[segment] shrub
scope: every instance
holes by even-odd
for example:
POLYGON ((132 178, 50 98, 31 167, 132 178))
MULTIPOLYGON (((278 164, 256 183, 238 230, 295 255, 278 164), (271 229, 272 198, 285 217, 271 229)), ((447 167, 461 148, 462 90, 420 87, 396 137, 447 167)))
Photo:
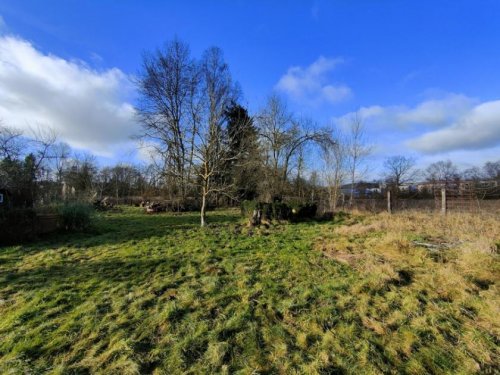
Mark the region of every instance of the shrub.
POLYGON ((252 217, 254 210, 258 209, 262 211, 262 215, 264 219, 271 220, 288 220, 290 212, 290 208, 284 203, 278 202, 268 203, 258 202, 254 200, 246 200, 241 203, 241 210, 242 216, 250 218, 252 217))
POLYGON ((314 203, 293 203, 291 206, 291 212, 290 219, 293 221, 299 221, 311 219, 315 218, 317 211, 317 205, 314 203))
POLYGON ((241 210, 242 216, 251 218, 254 210, 258 209, 262 210, 262 217, 268 220, 285 220, 298 221, 312 219, 316 216, 317 206, 315 203, 297 203, 289 204, 281 202, 264 203, 251 200, 253 201, 243 201, 241 205, 241 210))
POLYGON ((263 205, 263 216, 271 220, 288 220, 290 216, 291 209, 286 203, 278 202, 268 203, 263 205))
POLYGON ((68 203, 60 207, 60 212, 62 223, 62 228, 67 231, 84 231, 90 229, 92 222, 92 218, 94 213, 94 209, 90 205, 81 203, 68 203))
POLYGON ((254 200, 245 200, 243 201, 242 201, 240 206, 241 210, 241 214, 244 218, 245 217, 251 218, 252 215, 254 210, 258 208, 258 202, 254 200))

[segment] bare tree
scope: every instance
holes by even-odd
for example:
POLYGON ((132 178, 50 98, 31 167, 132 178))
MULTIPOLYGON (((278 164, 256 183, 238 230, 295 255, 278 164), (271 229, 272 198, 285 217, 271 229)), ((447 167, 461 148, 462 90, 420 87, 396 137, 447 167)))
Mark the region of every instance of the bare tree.
POLYGON ((384 162, 385 175, 386 182, 394 188, 394 192, 397 194, 401 185, 410 181, 414 178, 416 172, 415 167, 416 162, 414 158, 400 155, 388 157, 384 162))
MULTIPOLYGON (((185 198, 187 185, 192 166, 192 159, 196 129, 193 129, 192 114, 193 97, 197 92, 197 87, 199 83, 199 71, 197 65, 191 57, 188 45, 175 39, 166 45, 164 49, 159 49, 154 53, 144 55, 141 75, 137 83, 141 97, 140 103, 137 109, 143 130, 142 137, 147 140, 150 147, 154 147, 164 160, 163 166, 164 172, 174 185, 172 190, 178 190, 181 197, 185 198)), ((194 111, 198 112, 198 108, 194 111)))
POLYGON ((23 133, 16 129, 11 127, 5 126, 0 122, 0 159, 7 158, 14 159, 18 157, 20 153, 23 146, 23 143, 21 138, 23 133))
POLYGON ((31 147, 32 152, 35 158, 35 163, 34 168, 37 175, 39 178, 45 171, 48 180, 50 173, 50 167, 48 164, 54 157, 53 148, 57 141, 57 133, 53 128, 39 125, 37 128, 31 128, 31 133, 32 135, 30 139, 31 147))
POLYGON ((266 105, 262 110, 257 118, 262 148, 265 156, 264 159, 265 165, 270 174, 266 179, 267 182, 266 189, 271 195, 280 196, 282 195, 288 182, 289 174, 292 168, 292 161, 299 155, 301 148, 308 142, 312 141, 321 142, 328 138, 328 132, 315 130, 312 121, 308 119, 297 119, 292 112, 288 111, 286 104, 280 97, 273 95, 270 96, 266 105))
POLYGON ((484 172, 481 168, 480 168, 476 166, 464 170, 461 174, 462 178, 465 180, 472 181, 476 183, 479 183, 486 176, 484 172))
POLYGON ((76 197, 88 200, 98 194, 95 188, 96 178, 98 170, 95 157, 93 155, 86 153, 75 153, 72 158, 68 162, 68 166, 64 172, 63 176, 64 184, 64 191, 63 195, 70 193, 76 197))
POLYGON ((349 120, 349 139, 348 144, 349 168, 351 184, 350 197, 350 205, 353 206, 355 180, 361 177, 366 171, 362 169, 363 164, 366 158, 371 153, 371 147, 367 144, 364 124, 361 116, 359 112, 355 112, 349 120))
POLYGON ((489 179, 500 181, 500 160, 499 160, 495 162, 486 162, 483 167, 484 175, 489 179))
POLYGON ((459 179, 459 175, 457 167, 449 160, 444 161, 440 161, 433 163, 427 167, 426 172, 426 176, 428 181, 430 181, 434 185, 438 184, 447 187, 453 182, 459 179))
POLYGON ((348 174, 348 150, 345 137, 340 131, 336 131, 333 136, 334 142, 323 143, 321 149, 321 155, 324 165, 323 172, 327 187, 329 204, 332 211, 336 211, 338 201, 341 194, 341 186, 348 174))
POLYGON ((55 176, 58 183, 62 183, 63 173, 66 166, 69 156, 70 157, 71 152, 71 148, 67 143, 59 142, 54 144, 50 151, 53 164, 55 171, 55 176))
POLYGON ((193 127, 196 131, 193 146, 193 158, 197 165, 197 172, 201 193, 201 204, 200 213, 201 227, 206 225, 206 213, 208 198, 213 194, 228 194, 232 191, 231 182, 226 180, 224 170, 230 161, 238 159, 240 155, 235 153, 230 147, 231 142, 230 135, 225 126, 226 118, 225 114, 226 110, 237 97, 238 91, 232 80, 228 65, 224 61, 222 51, 218 48, 214 47, 205 51, 201 64, 202 83, 201 92, 201 99, 192 119, 193 127))

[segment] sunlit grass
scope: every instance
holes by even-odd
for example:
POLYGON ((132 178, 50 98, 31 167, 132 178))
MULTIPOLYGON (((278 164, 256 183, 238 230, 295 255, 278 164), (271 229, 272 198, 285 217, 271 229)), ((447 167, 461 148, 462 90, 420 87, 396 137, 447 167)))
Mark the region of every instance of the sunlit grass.
POLYGON ((482 223, 474 218, 447 218, 449 225, 464 226, 460 229, 441 230, 437 221, 422 226, 420 216, 349 216, 339 222, 290 224, 254 229, 243 226, 236 212, 212 212, 209 216, 210 227, 199 228, 197 214, 147 216, 133 208, 120 213, 109 213, 98 218, 95 233, 59 236, 32 245, 0 248, 0 373, 166 373, 309 373, 376 373, 389 372, 424 373, 467 373, 492 371, 498 360, 499 324, 498 273, 498 217, 482 223), (438 256, 413 244, 411 240, 432 241, 439 233, 456 247, 438 256), (465 226, 473 226, 477 235, 468 233, 465 226))

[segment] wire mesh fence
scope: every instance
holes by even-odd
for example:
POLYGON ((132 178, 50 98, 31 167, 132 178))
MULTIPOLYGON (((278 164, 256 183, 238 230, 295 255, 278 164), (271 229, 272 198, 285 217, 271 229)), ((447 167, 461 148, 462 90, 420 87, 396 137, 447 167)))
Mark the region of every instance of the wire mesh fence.
MULTIPOLYGON (((461 212, 478 213, 483 212, 496 213, 500 213, 500 196, 498 187, 494 186, 483 186, 476 184, 456 184, 447 186, 437 187, 433 189, 425 196, 416 191, 414 194, 405 194, 401 196, 387 191, 376 196, 368 197, 356 197, 352 201, 346 197, 340 197, 335 206, 335 210, 356 210, 374 212, 395 212, 409 210, 418 210, 432 212, 461 212)), ((332 210, 332 206, 331 202, 323 201, 319 206, 325 211, 332 210)))

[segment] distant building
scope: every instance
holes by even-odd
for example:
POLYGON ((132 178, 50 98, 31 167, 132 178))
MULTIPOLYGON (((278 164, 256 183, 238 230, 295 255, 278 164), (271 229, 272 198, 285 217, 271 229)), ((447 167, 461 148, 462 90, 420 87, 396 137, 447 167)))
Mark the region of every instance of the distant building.
POLYGON ((346 196, 350 196, 352 188, 354 186, 353 192, 353 196, 356 198, 367 197, 371 197, 382 194, 382 186, 380 183, 360 182, 353 185, 351 184, 346 184, 341 186, 341 193, 346 196))

